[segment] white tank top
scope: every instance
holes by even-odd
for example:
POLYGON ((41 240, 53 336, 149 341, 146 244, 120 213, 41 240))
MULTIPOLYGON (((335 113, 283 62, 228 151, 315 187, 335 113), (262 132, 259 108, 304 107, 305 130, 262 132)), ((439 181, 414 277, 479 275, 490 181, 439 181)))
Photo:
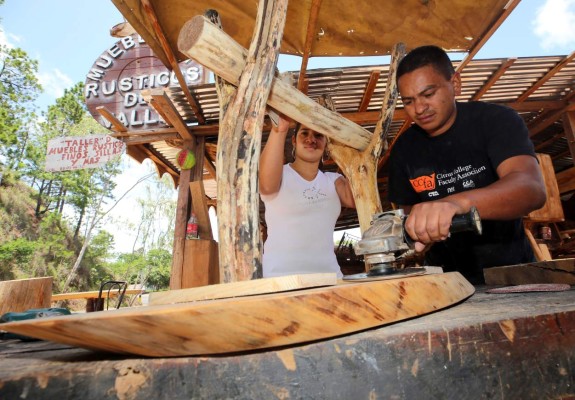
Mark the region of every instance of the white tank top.
POLYGON ((335 182, 341 174, 319 171, 314 181, 307 181, 296 172, 288 163, 283 168, 280 190, 272 195, 262 195, 261 197, 265 205, 265 218, 268 230, 268 237, 264 244, 263 265, 263 277, 270 277, 309 273, 334 272, 340 277, 342 276, 334 251, 333 233, 337 219, 341 211, 341 204, 335 188, 335 182))

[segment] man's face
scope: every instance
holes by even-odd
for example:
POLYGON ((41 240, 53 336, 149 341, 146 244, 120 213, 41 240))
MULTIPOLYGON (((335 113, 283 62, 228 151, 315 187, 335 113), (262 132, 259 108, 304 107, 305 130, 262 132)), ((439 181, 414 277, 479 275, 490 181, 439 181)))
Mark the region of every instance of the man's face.
POLYGON ((448 80, 431 66, 425 66, 405 74, 399 79, 398 84, 399 91, 401 95, 405 110, 411 119, 431 136, 436 136, 441 134, 448 130, 454 122, 456 116, 455 95, 459 92, 460 86, 460 79, 459 74, 454 74, 452 78, 448 80))

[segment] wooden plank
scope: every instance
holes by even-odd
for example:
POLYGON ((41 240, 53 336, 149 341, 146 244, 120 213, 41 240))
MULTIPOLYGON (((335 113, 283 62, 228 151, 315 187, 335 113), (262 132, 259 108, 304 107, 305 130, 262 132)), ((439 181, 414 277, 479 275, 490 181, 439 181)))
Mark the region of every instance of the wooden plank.
POLYGON ((545 185, 547 197, 545 204, 540 209, 535 210, 528 214, 527 219, 532 222, 560 222, 564 220, 564 215, 557 180, 555 175, 554 168, 551 158, 548 154, 537 154, 537 157, 545 185))
POLYGON ((575 190, 575 166, 565 170, 561 172, 556 175, 557 181, 559 188, 561 194, 569 192, 575 190))
POLYGON ((0 281, 0 316, 7 312, 22 312, 29 309, 40 308, 45 308, 50 306, 50 298, 52 294, 52 289, 53 277, 41 277, 39 278, 24 279, 14 280, 0 281))
POLYGON ((475 289, 457 271, 399 279, 340 285, 279 293, 169 305, 117 309, 103 313, 90 313, 2 324, 6 331, 85 348, 121 353, 136 354, 155 357, 231 353, 290 345, 334 337, 391 323, 436 311, 462 301, 473 294, 475 289))
POLYGON ((213 236, 210 222, 203 181, 194 181, 189 183, 192 202, 192 210, 196 215, 198 222, 198 232, 200 239, 213 239, 213 236))
POLYGON ((185 257, 183 263, 182 269, 181 288, 191 288, 216 284, 220 283, 220 277, 218 251, 218 243, 211 239, 200 239, 196 240, 185 240, 185 257))
POLYGON ((315 274, 304 274, 270 278, 265 278, 248 281, 242 281, 189 289, 174 290, 162 292, 156 292, 150 293, 149 301, 151 305, 157 305, 178 303, 202 300, 209 300, 262 294, 273 293, 323 286, 333 286, 337 284, 337 278, 335 273, 319 273, 315 274))
POLYGON ((563 259, 559 260, 555 260, 507 266, 489 268, 484 270, 484 276, 487 285, 512 285, 542 283, 564 283, 572 285, 575 284, 575 259, 563 259))
MULTIPOLYGON (((64 300, 98 298, 100 291, 86 291, 84 292, 72 292, 68 293, 52 294, 51 299, 52 302, 64 300)), ((107 290, 102 291, 102 298, 112 297, 116 297, 119 293, 117 289, 109 291, 107 290)), ((138 295, 144 293, 144 289, 126 289, 125 294, 128 295, 138 295)))
MULTIPOLYGON (((173 256, 172 261, 172 266, 170 276, 170 289, 180 289, 182 284, 182 274, 185 251, 185 237, 187 224, 189 203, 190 199, 189 184, 192 170, 182 170, 180 173, 180 180, 178 190, 178 199, 176 211, 176 218, 174 230, 173 256)), ((188 149, 185 142, 183 147, 188 149)))

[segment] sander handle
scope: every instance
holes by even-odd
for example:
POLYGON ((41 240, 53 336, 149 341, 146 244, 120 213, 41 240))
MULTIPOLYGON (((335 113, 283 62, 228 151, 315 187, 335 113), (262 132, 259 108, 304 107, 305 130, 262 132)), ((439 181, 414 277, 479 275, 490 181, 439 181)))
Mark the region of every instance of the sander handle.
MULTIPOLYGON (((479 235, 483 234, 482 233, 482 225, 479 213, 475 206, 472 206, 471 210, 464 214, 457 214, 452 218, 452 222, 450 228, 450 233, 467 232, 474 232, 479 235)), ((407 233, 404 227, 404 239, 410 248, 413 246, 414 241, 407 233)), ((403 221, 403 224, 405 224, 406 217, 403 221)))
POLYGON ((478 211, 474 205, 469 212, 464 214, 456 215, 452 218, 452 221, 450 229, 450 233, 467 232, 474 232, 479 235, 483 234, 482 233, 482 226, 480 217, 478 211))

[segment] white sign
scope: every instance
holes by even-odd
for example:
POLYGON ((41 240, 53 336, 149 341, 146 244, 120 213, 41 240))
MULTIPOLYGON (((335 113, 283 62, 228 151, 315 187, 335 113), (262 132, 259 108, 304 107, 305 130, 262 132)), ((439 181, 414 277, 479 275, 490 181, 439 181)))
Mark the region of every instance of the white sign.
POLYGON ((53 172, 89 168, 97 168, 102 166, 124 153, 126 149, 125 143, 110 136, 104 134, 96 135, 73 137, 60 137, 53 139, 48 142, 46 159, 45 170, 53 172))

